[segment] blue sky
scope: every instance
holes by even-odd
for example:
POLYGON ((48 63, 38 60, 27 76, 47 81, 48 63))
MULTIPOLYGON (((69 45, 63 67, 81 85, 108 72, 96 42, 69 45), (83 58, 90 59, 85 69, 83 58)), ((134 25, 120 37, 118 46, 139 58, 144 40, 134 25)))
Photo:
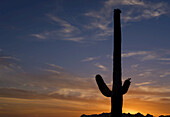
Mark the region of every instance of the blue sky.
MULTIPOLYGON (((124 98, 133 100, 133 98, 152 103, 158 102, 170 104, 170 86, 170 49, 169 45, 170 29, 170 1, 166 0, 92 0, 33 0, 2 0, 0 6, 0 72, 0 88, 1 86, 0 96, 13 100, 13 98, 24 99, 28 96, 32 99, 32 94, 28 91, 33 91, 38 98, 45 99, 39 95, 39 93, 47 96, 57 95, 54 99, 60 99, 63 95, 67 101, 69 96, 80 103, 92 99, 94 95, 100 96, 98 100, 105 99, 98 91, 94 78, 95 74, 101 74, 106 82, 111 86, 112 76, 112 58, 113 46, 112 42, 113 30, 112 28, 113 24, 113 10, 116 8, 120 8, 122 12, 121 14, 122 34, 122 56, 123 80, 129 77, 132 77, 132 81, 131 92, 124 98), (26 93, 22 94, 18 93, 19 97, 3 92, 19 92, 25 91, 26 93)), ((125 104, 125 111, 135 112, 140 111, 146 114, 146 110, 139 109, 135 109, 125 104)), ((169 114, 165 107, 160 106, 158 114, 169 114)), ((62 109, 61 105, 66 103, 57 101, 55 102, 59 109, 62 109)), ((102 109, 96 110, 92 108, 93 112, 102 112, 102 109)), ((71 102, 64 107, 69 109, 71 108, 70 104, 71 102)), ((151 112, 153 114, 157 112, 151 110, 147 113, 151 112)), ((75 109, 76 114, 82 114, 75 109)), ((7 103, 5 99, 3 98, 4 102, 0 103, 7 103)), ((108 104, 107 112, 110 109, 108 104)), ((5 109, 8 107, 0 107, 5 109)), ((90 113, 90 111, 86 111, 86 113, 90 113)), ((149 107, 153 107, 151 104, 149 107)))

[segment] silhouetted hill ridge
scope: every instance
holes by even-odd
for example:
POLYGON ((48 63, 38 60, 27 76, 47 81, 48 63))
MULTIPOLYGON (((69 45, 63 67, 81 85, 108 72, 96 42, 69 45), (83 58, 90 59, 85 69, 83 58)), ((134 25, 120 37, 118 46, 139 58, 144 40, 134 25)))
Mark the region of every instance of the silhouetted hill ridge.
MULTIPOLYGON (((127 113, 129 114, 124 113, 123 112, 122 117, 155 117, 152 115, 148 114, 145 116, 144 115, 140 113, 133 114, 127 113)), ((79 117, 110 117, 111 115, 111 113, 104 113, 100 114, 86 115, 84 114, 79 117)), ((170 117, 170 115, 165 115, 167 116, 161 115, 158 117, 170 117)))

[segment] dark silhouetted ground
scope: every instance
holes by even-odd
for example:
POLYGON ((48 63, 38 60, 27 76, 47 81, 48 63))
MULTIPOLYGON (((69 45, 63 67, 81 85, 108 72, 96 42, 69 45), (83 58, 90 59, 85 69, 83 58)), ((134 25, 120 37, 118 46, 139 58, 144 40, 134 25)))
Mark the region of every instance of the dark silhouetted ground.
MULTIPOLYGON (((145 116, 142 114, 141 113, 133 114, 127 113, 129 114, 124 113, 123 112, 122 117, 155 117, 152 115, 148 114, 145 116)), ((109 113, 104 113, 100 114, 96 115, 98 114, 88 115, 86 115, 84 114, 79 117, 110 117, 111 114, 109 113)), ((167 116, 161 115, 158 117, 170 117, 170 115, 165 115, 167 116)))

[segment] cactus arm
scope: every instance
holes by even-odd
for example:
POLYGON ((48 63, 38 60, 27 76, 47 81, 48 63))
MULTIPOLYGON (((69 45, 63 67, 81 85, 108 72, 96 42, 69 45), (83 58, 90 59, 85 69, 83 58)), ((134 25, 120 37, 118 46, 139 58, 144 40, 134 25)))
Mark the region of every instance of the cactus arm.
POLYGON ((126 79, 122 87, 122 94, 126 94, 130 86, 131 81, 130 83, 131 78, 127 78, 129 79, 126 79))
POLYGON ((112 93, 110 89, 109 89, 100 75, 96 75, 96 78, 95 76, 97 84, 102 94, 107 97, 111 97, 111 93, 112 93))

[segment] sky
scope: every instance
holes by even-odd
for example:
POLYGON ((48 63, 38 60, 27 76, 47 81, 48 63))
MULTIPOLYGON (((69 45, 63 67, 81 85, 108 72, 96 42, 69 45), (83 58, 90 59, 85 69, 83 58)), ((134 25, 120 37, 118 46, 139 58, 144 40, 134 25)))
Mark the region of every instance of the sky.
POLYGON ((122 81, 131 77, 131 85, 128 94, 124 95, 123 112, 128 113, 135 113, 139 112, 143 114, 149 113, 156 116, 161 115, 170 115, 170 50, 170 32, 170 0, 14 0, 0 0, 0 90, 0 116, 7 117, 79 117, 83 114, 97 114, 105 112, 110 112, 110 98, 104 97, 100 92, 95 81, 95 74, 101 74, 108 86, 112 87, 112 75, 113 31, 113 10, 117 8, 121 9, 122 45, 122 81))

